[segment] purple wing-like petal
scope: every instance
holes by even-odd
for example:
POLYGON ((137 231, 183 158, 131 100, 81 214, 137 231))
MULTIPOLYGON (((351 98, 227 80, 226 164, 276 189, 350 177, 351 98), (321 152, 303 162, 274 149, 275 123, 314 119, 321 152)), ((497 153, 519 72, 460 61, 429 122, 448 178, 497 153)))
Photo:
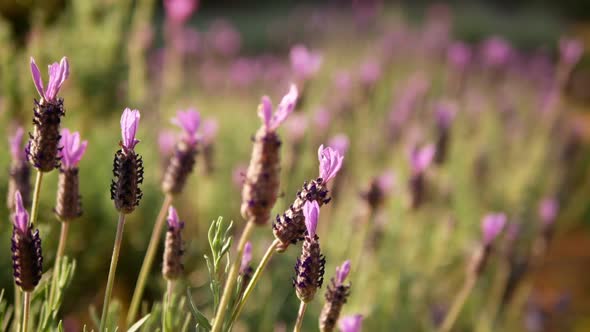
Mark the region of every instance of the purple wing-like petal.
POLYGON ((336 176, 337 173, 341 168, 344 157, 337 151, 331 147, 325 148, 322 144, 318 150, 319 168, 320 177, 323 179, 324 183, 326 183, 336 176))
POLYGON ((263 96, 261 100, 261 104, 259 106, 258 111, 258 115, 262 120, 263 124, 267 130, 271 130, 270 129, 272 118, 273 113, 272 115, 273 110, 272 103, 269 97, 267 96, 263 96))
POLYGON ((29 218, 27 211, 24 207, 22 197, 19 191, 16 191, 15 196, 15 211, 13 215, 13 223, 16 228, 20 231, 24 233, 28 230, 29 218))
POLYGON ((33 57, 31 57, 30 60, 30 64, 32 76, 36 89, 41 97, 45 99, 45 93, 42 79, 40 71, 37 66, 35 62, 33 57))
POLYGON ((197 139, 197 131, 199 127, 200 123, 200 113, 192 108, 185 111, 178 111, 176 117, 172 119, 172 123, 178 126, 184 130, 185 136, 189 144, 194 144, 197 139))
POLYGON ((499 234, 500 234, 504 227, 507 219, 505 214, 501 213, 490 213, 483 218, 481 226, 482 228, 483 241, 485 245, 491 244, 499 234))
POLYGON ((319 211, 320 207, 316 200, 312 201, 307 201, 303 207, 303 211, 305 218, 305 223, 308 233, 311 238, 314 238, 316 234, 316 230, 319 217, 319 211))
POLYGON ((140 118, 140 112, 137 110, 131 110, 130 108, 126 108, 123 113, 121 119, 121 126, 123 146, 128 150, 132 150, 139 141, 135 138, 140 118))
POLYGON ((351 266, 350 260, 346 260, 342 265, 336 268, 336 280, 339 285, 343 284, 350 272, 351 266))
POLYGON ((298 96, 298 92, 297 87, 293 84, 290 88, 289 92, 285 95, 278 106, 276 111, 272 118, 270 125, 270 130, 276 130, 282 122, 286 119, 289 114, 293 112, 298 96))
POLYGON ((18 127, 14 134, 13 135, 9 137, 10 150, 11 154, 13 160, 24 160, 25 156, 24 150, 22 147, 22 141, 24 134, 24 130, 22 127, 18 127))
POLYGON ((167 221, 169 228, 173 229, 177 229, 180 228, 180 220, 176 210, 173 206, 170 206, 168 210, 168 214, 167 221))

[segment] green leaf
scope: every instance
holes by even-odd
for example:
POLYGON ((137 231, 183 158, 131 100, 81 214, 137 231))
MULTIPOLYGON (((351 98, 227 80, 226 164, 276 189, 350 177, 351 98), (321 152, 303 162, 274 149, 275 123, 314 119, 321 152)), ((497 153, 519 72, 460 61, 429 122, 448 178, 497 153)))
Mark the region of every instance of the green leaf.
POLYGON ((133 332, 138 331, 143 324, 148 320, 151 314, 148 314, 139 320, 129 328, 127 332, 133 332))
POLYGON ((191 293, 190 288, 187 287, 187 297, 189 301, 189 305, 194 318, 197 322, 197 329, 201 328, 208 332, 209 331, 210 331, 212 327, 208 320, 196 307, 193 301, 191 293))

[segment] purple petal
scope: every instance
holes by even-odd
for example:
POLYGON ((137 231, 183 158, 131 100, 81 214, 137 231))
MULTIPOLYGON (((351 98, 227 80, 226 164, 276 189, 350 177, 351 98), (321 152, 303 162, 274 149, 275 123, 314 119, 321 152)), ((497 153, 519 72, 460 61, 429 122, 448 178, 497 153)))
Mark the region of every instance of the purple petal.
POLYGON ((15 196, 15 211, 13 215, 13 222, 14 226, 19 230, 24 233, 27 231, 29 222, 29 217, 27 212, 23 204, 22 197, 19 191, 16 191, 15 196))
POLYGON ((486 245, 490 245, 501 232, 505 226, 507 218, 506 218, 505 214, 501 213, 491 213, 486 215, 483 219, 481 224, 483 236, 483 243, 486 245))
POLYGON ((204 121, 202 125, 202 133, 201 137, 202 141, 206 144, 209 144, 213 142, 217 134, 219 125, 216 119, 209 119, 205 121, 204 121))
POLYGON ((161 156, 167 156, 171 155, 175 145, 176 138, 174 133, 169 131, 164 131, 159 133, 158 138, 158 145, 161 156))
POLYGON ((263 123, 263 124, 269 131, 271 125, 273 108, 272 103, 269 97, 267 96, 263 96, 261 100, 261 104, 259 105, 258 112, 258 116, 262 119, 263 123))
POLYGON ((395 175, 392 170, 388 170, 381 175, 377 178, 377 184, 380 190, 384 193, 390 193, 393 188, 395 184, 395 175))
POLYGON ((580 59, 584 52, 583 43, 579 40, 575 39, 571 39, 562 37, 559 41, 559 45, 561 60, 564 63, 570 66, 575 65, 580 59))
POLYGON ((314 238, 316 234, 316 230, 319 217, 319 211, 320 207, 316 200, 312 201, 307 201, 303 207, 303 213, 305 217, 305 223, 308 233, 311 238, 314 238))
POLYGON ((320 165, 319 168, 320 177, 322 178, 324 183, 329 182, 337 173, 340 169, 344 158, 339 152, 334 149, 330 147, 324 149, 322 144, 318 150, 318 157, 320 165))
POLYGON ((323 60, 321 55, 317 52, 312 52, 308 50, 305 46, 301 45, 296 45, 291 49, 290 56, 291 65, 295 75, 303 79, 307 79, 313 76, 320 68, 323 60))
POLYGON ((40 71, 37 66, 35 62, 33 57, 30 58, 30 63, 31 71, 33 79, 36 89, 41 97, 45 99, 45 94, 44 90, 43 83, 40 71))
POLYGON ((245 246, 244 249, 241 262, 240 271, 243 272, 247 269, 248 269, 250 263, 252 259, 252 245, 250 241, 248 241, 245 246))
POLYGON ((349 146, 349 141, 348 137, 344 134, 338 134, 329 140, 327 145, 340 153, 340 155, 345 155, 348 150, 349 146))
POLYGON ((197 140, 197 131, 199 127, 200 123, 200 113, 192 108, 185 111, 178 111, 176 117, 172 119, 172 123, 178 126, 184 130, 185 136, 187 143, 191 144, 195 144, 197 140))
POLYGON ((67 128, 63 128, 61 132, 62 139, 60 143, 62 147, 60 154, 62 158, 62 164, 64 169, 72 168, 76 168, 80 161, 86 150, 88 142, 86 141, 81 141, 80 136, 78 132, 71 133, 67 128))
POLYGON ((14 134, 13 135, 9 137, 9 142, 11 155, 13 160, 24 160, 25 156, 25 151, 22 147, 22 141, 24 134, 24 130, 22 127, 18 127, 14 134))
POLYGON ((298 91, 296 85, 292 84, 288 93, 284 96, 272 118, 270 125, 270 130, 276 130, 279 126, 287 117, 294 109, 298 96, 298 91))
POLYGON ((140 112, 137 110, 131 110, 130 108, 126 108, 123 113, 121 119, 121 126, 123 146, 128 150, 132 150, 136 145, 140 141, 135 138, 140 118, 140 112))
POLYGON ((552 197, 544 198, 539 205, 538 213, 542 223, 546 226, 550 226, 554 222, 559 210, 559 204, 556 199, 552 197))
POLYGON ((348 275, 349 275, 351 267, 350 260, 346 260, 342 265, 336 268, 336 280, 339 285, 343 284, 348 275))
POLYGON ((359 314, 356 315, 341 317, 339 324, 339 328, 341 332, 359 332, 361 331, 363 316, 359 314))
POLYGON ((175 229, 179 229, 180 227, 180 222, 176 209, 172 206, 170 206, 168 210, 168 214, 167 221, 169 228, 175 229))
POLYGON ((429 167, 433 160, 435 153, 435 148, 432 144, 422 148, 416 148, 412 150, 410 158, 411 166, 413 174, 418 174, 423 172, 429 167))
POLYGON ((59 85, 62 80, 63 71, 58 63, 54 63, 48 66, 49 74, 49 78, 48 82, 47 89, 45 96, 48 101, 54 101, 57 94, 59 90, 59 85))

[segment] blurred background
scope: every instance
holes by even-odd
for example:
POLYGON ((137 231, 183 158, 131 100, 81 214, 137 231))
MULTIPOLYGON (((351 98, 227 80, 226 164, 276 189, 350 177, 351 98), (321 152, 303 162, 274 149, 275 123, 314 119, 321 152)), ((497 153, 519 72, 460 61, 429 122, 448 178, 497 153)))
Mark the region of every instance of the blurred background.
MULTIPOLYGON (((26 1, 0 1, 0 136, 7 137, 20 125, 31 131, 33 98, 38 98, 29 71, 29 57, 33 55, 45 78, 44 66, 67 55, 72 73, 59 94, 65 99, 66 116, 62 126, 78 131, 90 144, 80 166, 84 215, 73 223, 66 253, 77 260, 77 271, 64 299, 63 315, 71 332, 90 322, 88 307, 101 304, 118 216, 109 195, 113 156, 120 140, 119 117, 125 106, 142 110, 137 151, 143 156, 146 172, 142 204, 128 219, 114 294, 125 310, 131 296, 154 221, 164 196, 160 188, 161 174, 179 130, 169 123, 177 110, 195 107, 210 125, 204 135, 197 166, 185 191, 173 202, 186 224, 186 285, 192 287, 196 305, 207 314, 212 308, 204 256, 209 251, 206 234, 210 222, 220 216, 234 221, 237 235, 244 224, 239 212, 241 186, 252 146, 250 138, 261 124, 255 111, 263 94, 278 103, 293 81, 303 93, 296 110, 280 131, 283 140, 281 196, 274 211, 281 214, 304 181, 317 177, 316 150, 321 143, 347 145, 345 166, 333 188, 334 201, 322 211, 319 233, 327 259, 326 281, 345 258, 353 259, 352 294, 344 312, 363 314, 365 331, 430 331, 436 328, 463 282, 467 261, 480 239, 480 221, 489 211, 505 212, 510 224, 460 317, 456 331, 590 331, 590 257, 588 159, 590 89, 590 58, 583 50, 590 42, 590 2, 581 0, 409 1, 347 0, 321 1, 166 0, 193 5, 180 12, 158 0, 26 1), (431 144, 437 148, 436 161, 419 171, 409 156, 417 149, 431 144), (379 205, 367 198, 374 185, 380 190, 379 205), (424 180, 419 194, 412 180, 418 172, 424 180)), ((299 304, 290 282, 298 249, 275 256, 235 330, 242 331, 282 331, 292 328, 299 304)), ((47 270, 53 265, 60 223, 54 216, 57 171, 44 177, 39 220, 47 270)), ((0 286, 12 294, 9 211, 3 206, 4 223, 0 224, 0 248, 8 249, 0 260, 0 286)), ((270 225, 257 229, 253 237, 255 263, 273 239, 270 225)), ((145 296, 148 301, 158 301, 165 286, 156 262, 145 296)), ((304 331, 315 331, 325 289, 321 290, 307 312, 304 331)), ((0 157, 0 168, 9 169, 8 140, 0 157)), ((0 173, 0 187, 6 192, 8 172, 0 173)))

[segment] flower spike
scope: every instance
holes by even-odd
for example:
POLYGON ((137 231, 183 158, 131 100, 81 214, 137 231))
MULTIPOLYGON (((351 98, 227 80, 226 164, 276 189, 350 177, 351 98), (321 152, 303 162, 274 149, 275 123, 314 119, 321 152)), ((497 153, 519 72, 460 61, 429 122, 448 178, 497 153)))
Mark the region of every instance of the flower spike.
POLYGON ((343 284, 350 272, 351 266, 350 260, 346 260, 342 265, 336 268, 336 279, 339 285, 343 284))
POLYGON ((505 214, 501 213, 490 213, 484 217, 481 224, 483 236, 483 243, 486 245, 490 245, 502 231, 506 223, 507 219, 505 214))
POLYGON ((292 84, 288 93, 283 98, 281 102, 278 106, 275 113, 273 115, 273 110, 272 103, 269 97, 267 96, 262 97, 260 105, 258 109, 258 115, 263 120, 263 124, 267 131, 272 132, 276 130, 280 125, 294 109, 298 96, 298 91, 296 86, 292 84))

